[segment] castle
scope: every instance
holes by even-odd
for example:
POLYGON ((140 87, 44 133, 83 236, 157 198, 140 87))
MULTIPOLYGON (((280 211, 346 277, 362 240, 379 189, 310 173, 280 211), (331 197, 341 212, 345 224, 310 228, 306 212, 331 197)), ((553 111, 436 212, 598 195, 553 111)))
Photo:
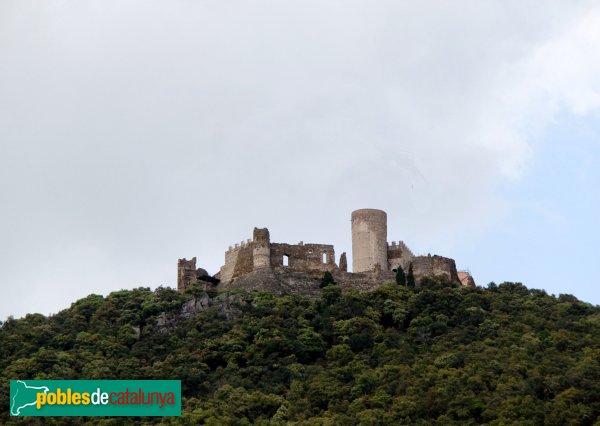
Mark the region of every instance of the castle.
POLYGON ((383 282, 394 280, 396 270, 400 265, 406 273, 411 263, 416 281, 425 277, 442 276, 451 281, 464 285, 475 286, 474 280, 467 271, 457 271, 454 259, 436 255, 415 256, 403 241, 387 243, 387 213, 376 209, 360 209, 351 213, 352 242, 352 272, 348 272, 346 253, 342 253, 337 264, 333 245, 321 244, 304 244, 271 243, 268 228, 254 228, 253 238, 229 247, 225 254, 225 263, 214 277, 209 275, 205 269, 196 269, 196 257, 189 260, 179 258, 177 287, 181 292, 197 280, 225 288, 242 288, 250 290, 266 290, 278 293, 319 294, 319 280, 329 271, 342 289, 356 289, 360 291, 367 291, 375 288, 383 282))

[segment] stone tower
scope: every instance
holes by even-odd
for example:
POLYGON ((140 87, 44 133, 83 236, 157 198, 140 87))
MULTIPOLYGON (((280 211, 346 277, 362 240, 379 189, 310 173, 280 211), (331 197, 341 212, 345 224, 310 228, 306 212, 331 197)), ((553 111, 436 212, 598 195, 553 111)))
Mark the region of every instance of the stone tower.
POLYGON ((187 288, 193 283, 197 280, 196 269, 196 257, 194 257, 190 260, 186 260, 185 258, 178 260, 177 269, 177 288, 179 291, 183 291, 187 288))
POLYGON ((253 265, 255 270, 270 267, 270 236, 268 228, 256 228, 255 226, 253 233, 253 241, 254 245, 253 250, 253 265))
POLYGON ((384 211, 375 209, 361 209, 353 212, 351 216, 352 240, 352 252, 353 260, 352 262, 353 272, 369 272, 378 269, 384 271, 388 269, 387 248, 387 215, 384 211))

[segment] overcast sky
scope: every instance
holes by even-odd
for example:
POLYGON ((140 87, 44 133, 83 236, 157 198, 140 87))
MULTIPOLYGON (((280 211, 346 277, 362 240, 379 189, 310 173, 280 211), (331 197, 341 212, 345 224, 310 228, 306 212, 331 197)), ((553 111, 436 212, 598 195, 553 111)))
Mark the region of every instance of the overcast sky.
POLYGON ((198 257, 198 266, 216 274, 228 246, 251 237, 253 226, 270 227, 272 242, 334 243, 337 255, 350 250, 350 212, 356 208, 381 208, 388 212, 388 240, 403 240, 418 254, 434 253, 455 258, 459 268, 469 268, 479 285, 510 280, 557 294, 566 292, 599 305, 600 129, 600 5, 595 1, 303 1, 0 0, 0 320, 33 312, 54 313, 87 294, 146 286, 176 286, 176 259, 198 257))

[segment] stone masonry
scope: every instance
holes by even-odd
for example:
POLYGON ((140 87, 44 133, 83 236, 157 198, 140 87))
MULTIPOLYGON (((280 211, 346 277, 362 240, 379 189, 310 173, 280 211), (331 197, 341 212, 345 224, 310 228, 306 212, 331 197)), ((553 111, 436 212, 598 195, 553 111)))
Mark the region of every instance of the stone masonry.
POLYGON ((326 244, 304 244, 271 243, 268 228, 254 228, 253 237, 232 246, 225 252, 225 263, 214 277, 210 277, 204 269, 196 269, 196 257, 190 260, 182 259, 178 260, 178 289, 183 290, 196 281, 209 282, 214 285, 220 282, 222 288, 240 288, 272 291, 278 293, 293 293, 311 295, 319 293, 319 282, 325 272, 331 272, 336 282, 345 290, 354 289, 361 291, 372 290, 383 282, 393 281, 396 269, 401 266, 406 273, 411 263, 416 280, 430 276, 443 276, 450 280, 463 285, 475 286, 474 280, 468 272, 461 271, 460 277, 453 259, 436 255, 415 256, 403 241, 387 243, 387 214, 381 210, 371 209, 363 209, 352 212, 352 230, 353 272, 348 272, 346 253, 342 253, 337 265, 334 246, 326 244))

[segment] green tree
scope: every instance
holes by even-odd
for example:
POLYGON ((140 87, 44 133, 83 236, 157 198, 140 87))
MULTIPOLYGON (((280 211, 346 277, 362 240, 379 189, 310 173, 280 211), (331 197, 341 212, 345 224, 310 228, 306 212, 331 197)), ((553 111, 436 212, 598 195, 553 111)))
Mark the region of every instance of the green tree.
POLYGON ((415 279, 413 269, 413 265, 414 264, 410 263, 406 280, 407 284, 407 286, 411 288, 415 288, 416 284, 415 283, 415 279))
POLYGON ((407 284, 406 277, 401 265, 398 265, 397 272, 396 270, 395 280, 398 285, 405 285, 407 284))
POLYGON ((323 278, 321 280, 320 284, 320 288, 323 288, 329 285, 336 284, 336 283, 331 273, 332 272, 326 271, 324 274, 323 278))

